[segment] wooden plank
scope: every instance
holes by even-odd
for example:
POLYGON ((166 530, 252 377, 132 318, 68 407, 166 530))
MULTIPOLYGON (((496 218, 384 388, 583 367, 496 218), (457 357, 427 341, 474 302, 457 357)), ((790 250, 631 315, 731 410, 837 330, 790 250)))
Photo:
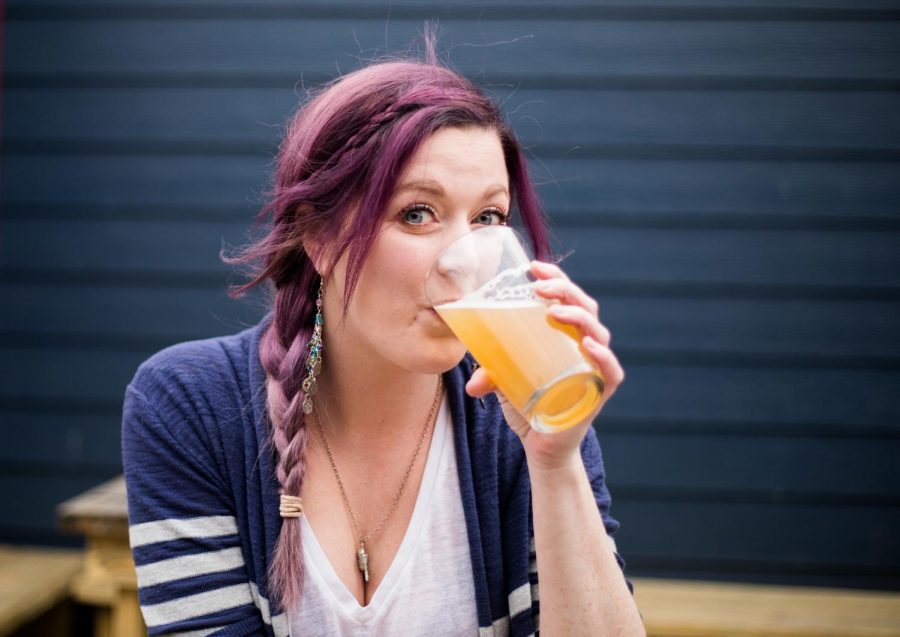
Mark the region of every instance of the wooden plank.
MULTIPOLYGON (((786 23, 715 21, 506 21, 447 20, 445 45, 453 48, 453 62, 465 72, 522 73, 522 55, 531 57, 530 74, 689 76, 847 78, 884 80, 900 78, 900 24, 889 22, 810 22, 786 23), (470 46, 512 41, 504 46, 470 46)), ((380 20, 287 20, 105 21, 9 22, 6 28, 6 72, 11 74, 44 73, 286 73, 333 72, 336 64, 345 72, 359 67, 359 51, 399 50, 422 29, 422 19, 391 21, 389 30, 380 20)))
MULTIPOLYGON (((570 214, 603 222, 604 213, 615 213, 640 223, 642 215, 668 218, 673 225, 702 215, 708 225, 741 218, 752 223, 753 216, 801 215, 807 218, 850 217, 900 217, 900 166, 895 162, 838 161, 690 160, 675 157, 671 159, 638 158, 580 159, 535 158, 530 165, 550 216, 564 223, 570 214)), ((192 205, 201 209, 189 218, 203 218, 207 209, 221 207, 238 222, 240 213, 248 224, 257 211, 272 168, 270 159, 262 156, 145 155, 93 156, 13 155, 5 156, 0 182, 5 208, 17 204, 42 204, 54 217, 79 216, 91 205, 104 206, 105 214, 118 210, 118 217, 126 220, 135 208, 146 216, 149 210, 192 205)))
MULTIPOLYGON (((896 318, 900 313, 900 302, 800 300, 662 298, 618 295, 607 291, 603 285, 585 281, 584 289, 601 303, 601 319, 612 331, 615 348, 728 354, 787 355, 881 359, 900 358, 900 334, 896 329, 896 318)), ((236 301, 227 297, 225 286, 178 289, 62 284, 32 285, 0 282, 0 297, 8 301, 4 312, 0 314, 0 339, 34 342, 91 342, 148 343, 226 335, 257 323, 267 309, 260 294, 236 301)), ((571 274, 577 282, 582 282, 579 273, 571 274)))
POLYGON ((895 637, 900 635, 900 593, 801 587, 785 587, 653 579, 634 579, 635 596, 643 616, 649 637, 895 637))
POLYGON ((125 389, 139 366, 153 352, 141 351, 28 350, 2 348, 0 352, 0 375, 3 399, 30 403, 38 400, 67 402, 72 403, 73 409, 82 403, 104 401, 120 403, 124 399, 125 389), (25 366, 15 373, 9 366, 16 362, 25 366))
MULTIPOLYGON (((575 147, 621 145, 632 147, 678 145, 696 148, 747 146, 751 147, 819 149, 897 149, 900 145, 900 121, 892 115, 900 110, 900 95, 893 92, 724 91, 704 90, 490 90, 503 105, 524 145, 548 143, 575 147), (567 116, 557 116, 562 108, 567 116)), ((163 146, 167 143, 179 145, 230 144, 253 151, 277 146, 283 123, 303 98, 303 91, 287 85, 282 89, 247 88, 43 89, 13 88, 4 92, 4 131, 14 150, 20 143, 109 143, 163 146)))
POLYGON ((0 637, 5 637, 15 634, 16 630, 67 598, 70 580, 81 570, 83 563, 83 551, 0 545, 0 637))
POLYGON ((25 471, 32 473, 55 470, 64 471, 70 475, 90 466, 95 472, 98 467, 114 468, 121 466, 121 413, 74 413, 72 406, 49 413, 0 408, 0 433, 6 442, 0 449, 0 464, 3 468, 0 472, 25 471))
POLYGON ((121 467, 109 469, 101 473, 85 472, 81 475, 57 474, 48 473, 41 475, 8 475, 0 474, 0 495, 6 504, 6 509, 0 524, 0 538, 6 540, 11 536, 27 536, 31 534, 44 540, 55 537, 58 541, 65 539, 58 526, 55 509, 58 505, 112 478, 121 473, 121 467))
MULTIPOLYGON (((556 234, 560 242, 559 252, 573 251, 563 265, 584 282, 651 282, 667 284, 691 283, 830 286, 869 286, 900 289, 900 234, 873 232, 840 233, 803 231, 765 231, 560 228, 556 234)), ((247 224, 231 223, 20 221, 6 221, 0 241, 0 267, 18 270, 68 269, 169 272, 226 273, 230 270, 217 257, 223 244, 237 247, 245 241, 247 224)))
POLYGON ((610 488, 621 497, 652 497, 653 493, 677 492, 698 497, 728 496, 729 491, 736 498, 765 498, 773 501, 842 502, 892 502, 900 506, 900 472, 896 471, 895 461, 900 455, 900 439, 821 438, 777 436, 691 434, 687 432, 651 433, 606 432, 603 415, 596 422, 610 488))
POLYGON ((0 284, 0 298, 8 299, 8 305, 0 315, 0 332, 68 337, 87 336, 141 340, 202 338, 234 333, 257 323, 267 310, 260 294, 256 293, 237 301, 228 297, 224 283, 219 287, 205 287, 190 289, 165 289, 130 287, 68 286, 59 285, 35 286, 0 284))
POLYGON ((556 233, 562 245, 561 252, 573 250, 563 265, 583 280, 651 281, 669 283, 687 282, 833 286, 856 285, 892 287, 900 282, 900 235, 861 232, 857 233, 740 231, 704 231, 562 228, 556 233))
MULTIPOLYGON (((666 364, 632 364, 623 356, 627 379, 604 410, 606 417, 665 423, 707 423, 716 427, 763 427, 776 424, 811 429, 841 426, 851 433, 854 427, 896 427, 900 420, 900 403, 895 400, 896 388, 900 382, 900 369, 853 369, 708 366, 704 364, 690 365, 690 354, 666 364)), ((73 409, 84 404, 121 405, 125 388, 140 364, 151 355, 152 351, 83 349, 21 349, 0 346, 0 399, 9 407, 24 403, 55 405, 72 403, 73 409)))
MULTIPOLYGON (((666 8, 717 9, 723 10, 745 8, 770 9, 780 7, 788 9, 826 9, 830 10, 867 9, 896 9, 896 1, 889 0, 782 0, 775 5, 769 0, 673 0, 665 4, 666 8)), ((513 11, 517 8, 528 7, 544 8, 551 12, 555 9, 584 8, 584 0, 556 0, 552 3, 545 0, 454 0, 454 2, 437 2, 430 6, 433 13, 442 9, 459 6, 471 8, 498 7, 513 11)), ((190 6, 217 9, 237 7, 251 12, 255 9, 292 8, 297 6, 286 0, 257 0, 251 4, 244 0, 191 0, 190 6)), ((118 5, 157 8, 177 8, 185 6, 184 0, 119 0, 118 5)), ((55 8, 83 7, 90 9, 98 4, 97 0, 41 0, 39 7, 50 12, 55 8)), ((374 4, 363 0, 331 0, 327 3, 351 14, 354 9, 369 8, 374 4)), ((622 9, 622 0, 592 0, 591 7, 622 9)), ((661 6, 658 0, 633 0, 627 5, 643 9, 657 9, 661 6)), ((422 6, 421 0, 392 0, 390 8, 412 7, 418 9, 422 6)), ((6 0, 7 8, 23 8, 35 6, 34 0, 6 0)))
POLYGON ((262 157, 111 157, 4 156, 4 170, 0 176, 4 202, 81 203, 152 206, 176 205, 180 203, 209 206, 245 207, 248 222, 258 209, 259 194, 264 190, 271 171, 271 160, 262 157), (47 170, 56 172, 55 179, 45 173, 47 170))
POLYGON ((614 347, 632 347, 644 349, 677 349, 728 354, 732 352, 787 353, 810 355, 893 357, 900 355, 900 336, 895 328, 900 304, 871 301, 853 301, 755 300, 623 297, 605 293, 603 285, 583 286, 601 304, 601 319, 612 331, 614 347))
POLYGON ((891 582, 890 589, 900 589, 900 540, 894 531, 900 523, 900 508, 893 506, 808 505, 772 502, 743 502, 733 499, 684 499, 665 494, 653 500, 619 497, 612 491, 613 502, 611 515, 623 524, 616 534, 616 543, 627 563, 643 570, 718 573, 723 580, 730 574, 741 576, 746 573, 765 574, 776 577, 780 574, 832 575, 835 579, 856 574, 881 575, 891 582))
POLYGON ((894 370, 749 368, 745 369, 693 367, 687 365, 691 355, 685 354, 683 365, 661 366, 630 364, 626 358, 622 358, 627 378, 605 409, 606 416, 644 421, 662 420, 674 426, 680 421, 713 423, 726 431, 731 423, 742 428, 778 423, 809 427, 811 432, 841 424, 849 431, 853 425, 895 427, 900 421, 900 407, 895 399, 900 373, 894 370))
POLYGON ((747 219, 755 215, 801 215, 814 217, 867 215, 894 217, 900 209, 900 168, 893 162, 842 162, 774 161, 770 159, 728 161, 669 159, 577 159, 578 151, 573 151, 571 160, 545 159, 544 168, 533 162, 532 169, 548 211, 564 220, 567 210, 596 212, 601 219, 605 210, 631 214, 658 213, 667 217, 686 218, 699 213, 721 217, 724 224, 732 217, 747 219))
POLYGON ((57 517, 61 530, 67 533, 84 535, 89 538, 115 538, 128 542, 128 514, 126 490, 124 475, 119 475, 60 504, 56 510, 57 517))

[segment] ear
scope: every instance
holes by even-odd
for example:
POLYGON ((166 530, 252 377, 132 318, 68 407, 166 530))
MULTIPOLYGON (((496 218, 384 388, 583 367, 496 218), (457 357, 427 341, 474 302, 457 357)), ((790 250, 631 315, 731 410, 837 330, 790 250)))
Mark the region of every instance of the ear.
POLYGON ((312 262, 317 272, 323 276, 328 277, 335 266, 337 261, 334 251, 334 246, 329 242, 322 241, 320 237, 314 235, 310 233, 303 237, 302 243, 304 251, 312 262))
POLYGON ((326 261, 322 244, 315 238, 307 234, 302 241, 304 251, 312 262, 317 272, 321 274, 325 272, 324 268, 326 261))

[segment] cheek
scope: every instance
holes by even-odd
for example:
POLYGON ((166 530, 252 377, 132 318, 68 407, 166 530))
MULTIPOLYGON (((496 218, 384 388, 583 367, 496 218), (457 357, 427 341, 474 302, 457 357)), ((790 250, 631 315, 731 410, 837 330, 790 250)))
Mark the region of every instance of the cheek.
POLYGON ((424 296, 424 282, 426 274, 434 260, 429 242, 420 237, 404 237, 405 240, 386 242, 384 246, 380 246, 377 257, 372 263, 371 274, 372 278, 378 277, 377 285, 397 288, 398 293, 409 293, 411 286, 419 296, 424 296))

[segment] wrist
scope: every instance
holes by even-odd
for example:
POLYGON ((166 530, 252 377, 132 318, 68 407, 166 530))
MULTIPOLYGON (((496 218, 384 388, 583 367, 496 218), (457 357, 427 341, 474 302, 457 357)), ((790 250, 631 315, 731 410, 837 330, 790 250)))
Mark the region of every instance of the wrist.
POLYGON ((573 451, 561 456, 553 456, 549 457, 526 453, 526 460, 532 481, 543 478, 550 479, 562 479, 581 476, 584 472, 584 467, 579 448, 577 446, 573 451))

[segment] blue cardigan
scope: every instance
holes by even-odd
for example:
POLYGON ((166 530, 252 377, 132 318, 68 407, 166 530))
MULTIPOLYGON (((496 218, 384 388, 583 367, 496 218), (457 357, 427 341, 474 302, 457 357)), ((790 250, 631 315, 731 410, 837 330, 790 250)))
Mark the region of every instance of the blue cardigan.
MULTIPOLYGON (((140 605, 151 636, 185 632, 194 635, 285 637, 289 621, 277 603, 269 598, 266 575, 281 524, 274 452, 267 445, 269 427, 265 397, 265 374, 258 356, 259 338, 271 320, 270 314, 258 325, 235 335, 179 344, 163 350, 141 365, 125 393, 122 440, 124 469, 127 486, 131 545, 137 572, 140 605)), ((461 494, 470 547, 480 636, 529 636, 539 628, 539 595, 534 549, 529 476, 521 442, 504 422, 499 404, 493 395, 482 404, 466 395, 463 387, 473 371, 469 356, 444 376, 452 417, 461 494)), ((610 502, 597 435, 590 428, 580 449, 608 535, 612 536, 619 524, 608 515, 610 502)))

